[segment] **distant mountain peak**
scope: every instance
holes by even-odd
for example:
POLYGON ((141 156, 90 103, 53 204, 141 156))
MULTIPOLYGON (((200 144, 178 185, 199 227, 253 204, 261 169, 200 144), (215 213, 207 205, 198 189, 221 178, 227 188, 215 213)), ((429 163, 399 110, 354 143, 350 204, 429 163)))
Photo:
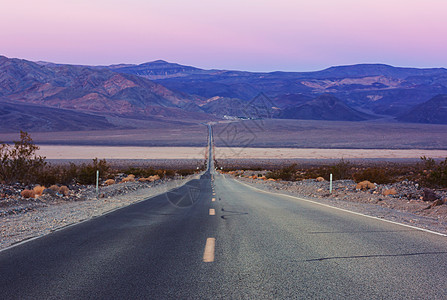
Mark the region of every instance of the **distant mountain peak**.
POLYGON ((158 59, 160 60, 156 60, 148 63, 157 64, 168 64, 170 63, 164 60, 158 59))

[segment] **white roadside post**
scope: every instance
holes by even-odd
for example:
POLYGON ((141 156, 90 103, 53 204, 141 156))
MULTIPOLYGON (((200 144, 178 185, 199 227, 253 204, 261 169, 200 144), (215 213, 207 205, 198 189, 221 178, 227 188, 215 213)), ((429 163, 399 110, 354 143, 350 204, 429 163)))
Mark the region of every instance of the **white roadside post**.
POLYGON ((330 193, 332 193, 332 184, 333 176, 331 172, 330 177, 330 193))
POLYGON ((97 170, 96 175, 96 193, 98 196, 99 192, 99 170, 97 170))

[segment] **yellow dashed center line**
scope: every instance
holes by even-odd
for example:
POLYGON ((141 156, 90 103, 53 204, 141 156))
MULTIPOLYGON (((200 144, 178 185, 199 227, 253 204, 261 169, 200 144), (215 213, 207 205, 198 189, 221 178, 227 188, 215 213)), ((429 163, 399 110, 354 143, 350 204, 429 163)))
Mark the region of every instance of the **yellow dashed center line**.
POLYGON ((216 198, 212 198, 212 202, 215 202, 216 198))
POLYGON ((209 209, 209 215, 214 216, 215 214, 215 209, 209 209))
POLYGON ((203 262, 214 262, 215 254, 214 256, 215 248, 215 238, 207 238, 207 239, 203 256, 203 262))

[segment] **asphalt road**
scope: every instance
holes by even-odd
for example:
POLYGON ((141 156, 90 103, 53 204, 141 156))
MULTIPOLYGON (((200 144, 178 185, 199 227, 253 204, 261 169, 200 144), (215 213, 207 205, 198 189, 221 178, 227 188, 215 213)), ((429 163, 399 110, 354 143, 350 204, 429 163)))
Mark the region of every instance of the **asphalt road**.
POLYGON ((259 191, 222 175, 214 173, 212 159, 208 169, 201 177, 180 188, 147 200, 0 252, 0 299, 286 299, 447 299, 447 237, 353 214, 291 197, 259 191))

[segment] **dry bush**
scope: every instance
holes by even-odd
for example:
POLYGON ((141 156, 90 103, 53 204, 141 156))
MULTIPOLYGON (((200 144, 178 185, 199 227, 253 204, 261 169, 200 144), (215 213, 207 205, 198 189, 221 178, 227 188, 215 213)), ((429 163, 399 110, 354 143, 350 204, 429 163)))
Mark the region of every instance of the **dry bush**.
POLYGON ((160 176, 158 175, 154 175, 147 178, 152 182, 155 181, 160 180, 160 176))
POLYGON ((321 182, 325 181, 326 180, 322 177, 318 177, 317 176, 316 181, 321 182))
POLYGON ((109 179, 105 181, 105 184, 109 186, 115 184, 115 180, 113 179, 109 179))
POLYGON ((397 193, 396 189, 392 188, 393 189, 387 189, 382 192, 382 193, 384 196, 391 195, 396 195, 397 193))
POLYGON ((21 192, 21 196, 27 199, 30 198, 34 198, 35 196, 34 192, 35 191, 26 189, 21 192))
POLYGON ((348 161, 343 160, 345 159, 341 159, 339 162, 334 165, 330 167, 330 171, 333 175, 334 180, 352 179, 352 170, 353 164, 348 161))
POLYGON ((59 186, 57 185, 52 185, 48 188, 51 190, 56 191, 54 192, 59 192, 59 186))
POLYGON ((161 179, 160 178, 158 175, 153 175, 155 176, 150 176, 146 178, 141 178, 137 181, 144 182, 153 182, 161 179))
POLYGON ((178 175, 185 176, 191 175, 196 173, 196 170, 194 169, 179 169, 181 170, 177 170, 176 172, 178 175))
POLYGON ((37 197, 42 196, 43 192, 45 189, 45 187, 38 185, 39 186, 35 186, 33 189, 33 190, 35 197, 37 197))
POLYGON ((130 173, 127 177, 127 178, 131 178, 135 179, 135 175, 131 174, 130 173))
POLYGON ((368 180, 372 182, 374 182, 378 184, 385 184, 392 183, 393 181, 391 174, 392 172, 386 168, 375 167, 373 168, 368 168, 354 174, 353 177, 355 181, 361 181, 368 180))
POLYGON ((356 189, 359 190, 375 189, 375 184, 370 182, 371 181, 366 180, 361 182, 356 185, 356 189))
POLYGON ((266 173, 266 177, 268 178, 275 179, 279 179, 287 181, 292 181, 296 180, 296 170, 297 164, 293 164, 289 166, 281 168, 281 169, 266 173))
POLYGON ((81 184, 95 184, 96 182, 97 171, 99 171, 100 176, 103 178, 107 178, 110 173, 110 165, 104 160, 99 160, 97 158, 93 159, 91 164, 88 165, 86 164, 81 165, 76 172, 76 177, 77 181, 81 184))
POLYGON ((437 164, 434 159, 431 158, 421 157, 423 163, 423 167, 424 171, 420 172, 422 178, 421 183, 427 186, 434 187, 447 187, 447 158, 443 161, 437 164))
POLYGON ((30 135, 26 132, 20 131, 20 141, 15 141, 14 145, 4 144, 0 144, 0 181, 11 183, 19 182, 29 184, 37 181, 36 179, 43 170, 46 164, 45 157, 39 156, 36 154, 39 147, 34 144, 30 135))
POLYGON ((69 188, 66 186, 61 186, 59 189, 59 193, 65 196, 68 196, 69 192, 69 188))
POLYGON ((133 177, 129 177, 129 176, 123 179, 122 180, 120 183, 135 182, 135 178, 133 177))

